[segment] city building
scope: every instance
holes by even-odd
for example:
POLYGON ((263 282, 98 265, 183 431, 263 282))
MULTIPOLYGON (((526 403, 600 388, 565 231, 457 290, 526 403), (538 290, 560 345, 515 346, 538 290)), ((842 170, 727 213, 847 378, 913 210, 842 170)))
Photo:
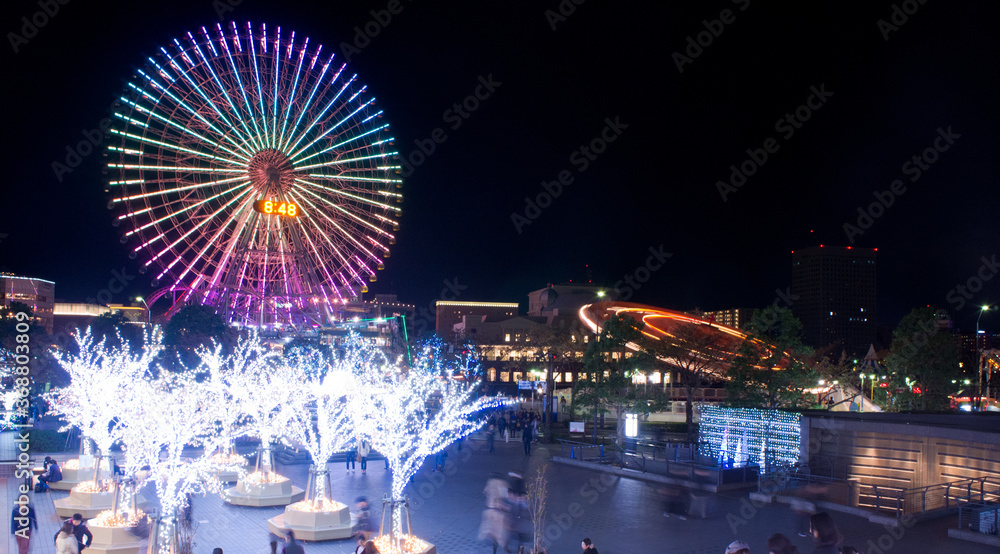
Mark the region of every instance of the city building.
POLYGON ((702 318, 710 322, 728 326, 733 328, 740 329, 751 319, 753 313, 753 309, 741 308, 732 308, 728 309, 703 312, 700 314, 702 318))
POLYGON ((876 249, 820 245, 792 252, 792 312, 803 324, 804 343, 817 348, 832 346, 832 353, 837 356, 842 349, 850 356, 862 356, 874 340, 876 331, 876 249))
POLYGON ((39 325, 43 327, 48 335, 53 333, 53 311, 55 302, 54 293, 55 283, 47 280, 4 273, 0 273, 0 304, 8 308, 14 301, 27 305, 31 310, 39 325))
POLYGON ((485 316, 491 320, 496 321, 519 316, 519 303, 484 302, 436 301, 435 305, 436 315, 435 331, 445 338, 451 338, 454 325, 462 322, 463 316, 485 316))

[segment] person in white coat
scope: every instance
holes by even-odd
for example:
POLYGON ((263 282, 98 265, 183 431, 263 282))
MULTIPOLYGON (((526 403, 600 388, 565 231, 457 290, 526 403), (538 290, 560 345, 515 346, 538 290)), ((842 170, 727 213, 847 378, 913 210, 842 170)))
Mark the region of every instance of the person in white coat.
POLYGON ((65 521, 55 539, 56 554, 79 554, 79 549, 77 539, 73 532, 73 524, 69 521, 65 521))

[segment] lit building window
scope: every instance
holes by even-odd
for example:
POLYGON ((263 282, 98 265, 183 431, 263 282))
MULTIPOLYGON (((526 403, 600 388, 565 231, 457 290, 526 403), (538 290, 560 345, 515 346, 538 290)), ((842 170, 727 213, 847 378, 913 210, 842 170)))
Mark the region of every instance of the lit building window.
POLYGON ((573 376, 571 372, 566 372, 565 375, 564 381, 568 383, 574 382, 573 381, 573 376))
POLYGON ((491 381, 495 382, 496 380, 496 369, 494 368, 490 368, 487 372, 488 376, 488 380, 491 381))
POLYGON ((500 381, 503 382, 510 382, 510 374, 511 373, 504 371, 500 373, 500 381))
POLYGON ((509 333, 508 333, 506 334, 505 335, 505 342, 510 342, 510 337, 511 337, 509 333))

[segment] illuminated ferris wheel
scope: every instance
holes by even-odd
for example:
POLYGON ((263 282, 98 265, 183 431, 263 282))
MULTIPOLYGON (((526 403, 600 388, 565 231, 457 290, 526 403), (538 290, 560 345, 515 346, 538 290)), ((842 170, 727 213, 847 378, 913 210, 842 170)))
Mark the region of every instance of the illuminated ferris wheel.
POLYGON ((232 322, 249 325, 321 325, 331 320, 337 306, 365 291, 383 265, 398 229, 402 186, 390 131, 366 86, 340 61, 307 39, 275 28, 233 25, 188 34, 156 53, 128 84, 114 116, 112 155, 111 206, 120 210, 117 220, 125 230, 122 239, 164 292, 173 292, 176 306, 187 303, 210 304, 223 310, 232 322))

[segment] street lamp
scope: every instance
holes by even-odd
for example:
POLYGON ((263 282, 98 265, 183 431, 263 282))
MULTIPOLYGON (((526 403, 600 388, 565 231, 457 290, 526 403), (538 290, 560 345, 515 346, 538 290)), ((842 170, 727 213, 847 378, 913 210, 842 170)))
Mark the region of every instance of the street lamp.
POLYGON ((982 305, 977 320, 976 326, 975 345, 977 376, 977 398, 973 409, 980 409, 982 402, 982 358, 979 346, 979 339, 980 329, 979 331, 980 320, 984 312, 989 311, 989 305, 982 305))
POLYGON ((147 325, 151 325, 151 312, 149 306, 146 302, 143 297, 136 297, 136 301, 138 301, 142 302, 145 307, 147 311, 147 325))

